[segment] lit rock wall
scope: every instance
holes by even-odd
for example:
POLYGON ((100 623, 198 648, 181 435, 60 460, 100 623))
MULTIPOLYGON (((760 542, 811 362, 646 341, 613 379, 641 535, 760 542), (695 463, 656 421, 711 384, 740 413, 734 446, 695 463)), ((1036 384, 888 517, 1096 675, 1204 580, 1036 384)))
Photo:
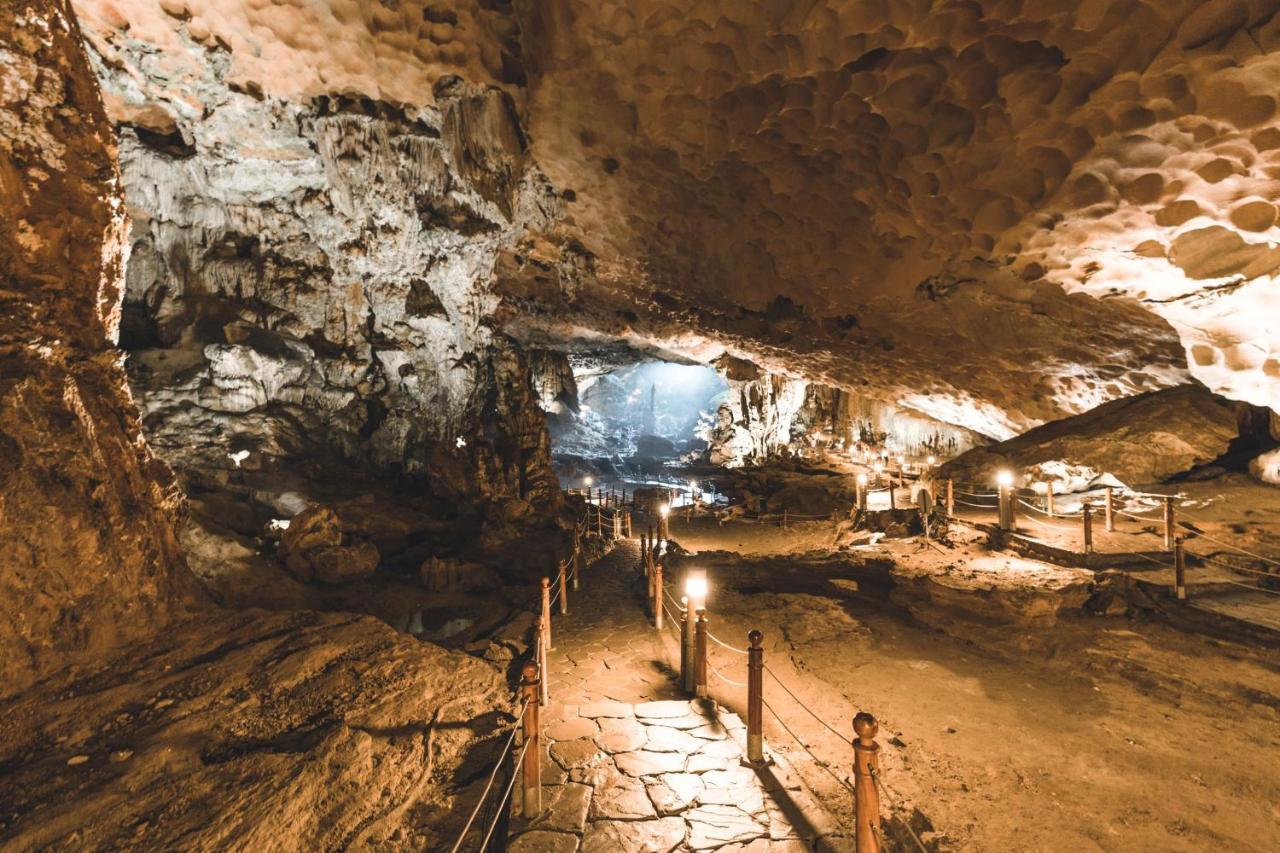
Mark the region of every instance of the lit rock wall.
POLYGON ((556 496, 545 431, 522 354, 497 328, 498 299, 489 286, 498 250, 557 215, 558 200, 528 161, 514 101, 499 88, 469 82, 447 70, 496 79, 478 70, 487 60, 437 43, 436 36, 458 25, 488 27, 490 13, 406 4, 394 12, 377 4, 313 6, 83 1, 96 68, 120 136, 123 180, 133 222, 122 345, 131 351, 130 373, 153 445, 190 481, 213 488, 234 467, 233 452, 254 467, 290 459, 318 459, 328 450, 375 473, 425 478, 434 495, 448 499, 547 502, 556 496), (401 30, 412 17, 428 34, 401 30))
POLYGON ((832 440, 842 440, 849 444, 860 441, 870 444, 882 444, 894 450, 916 455, 953 456, 988 442, 983 436, 856 393, 823 385, 811 384, 807 387, 805 402, 797 417, 793 431, 808 434, 820 433, 832 440))
POLYGON ((805 404, 808 385, 806 380, 766 373, 749 362, 726 356, 717 363, 729 386, 725 399, 714 414, 714 420, 704 437, 710 445, 710 462, 732 468, 764 461, 791 447, 793 426, 797 415, 805 404))
POLYGON ((124 204, 112 152, 114 143, 73 17, 61 0, 13 0, 0 5, 0 291, 0 697, 19 692, 55 669, 94 662, 172 621, 183 609, 191 581, 179 553, 172 525, 181 500, 168 469, 147 452, 113 341, 118 320, 125 241, 124 204))
POLYGON ((1277 176, 1280 124, 1275 87, 1280 40, 1276 0, 1013 0, 997 3, 920 0, 819 0, 813 3, 552 0, 531 5, 523 22, 533 154, 556 185, 575 192, 569 215, 611 302, 575 297, 589 324, 652 339, 671 318, 771 370, 798 361, 816 381, 853 388, 996 438, 1127 395, 1187 381, 1187 372, 1229 397, 1280 409, 1280 326, 1269 320, 1277 314, 1277 176), (776 311, 781 296, 796 310, 776 311))

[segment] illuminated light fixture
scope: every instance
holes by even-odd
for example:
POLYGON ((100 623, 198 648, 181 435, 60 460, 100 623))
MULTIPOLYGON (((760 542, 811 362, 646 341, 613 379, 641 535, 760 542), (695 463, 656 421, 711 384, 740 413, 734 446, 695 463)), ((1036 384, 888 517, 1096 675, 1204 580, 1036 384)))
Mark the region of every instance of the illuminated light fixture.
POLYGON ((866 486, 868 482, 868 476, 864 473, 859 473, 856 478, 858 485, 862 486, 866 486))
POLYGON ((594 479, 590 476, 584 477, 584 484, 589 487, 593 485, 594 479))
POLYGON ((659 510, 660 515, 665 518, 669 515, 670 509, 669 505, 665 504, 660 505, 659 510))
POLYGON ((932 455, 928 456, 926 461, 928 466, 933 466, 936 462, 936 458, 932 455))
POLYGON ((694 611, 705 609, 709 586, 705 570, 699 569, 692 569, 687 572, 685 580, 685 594, 688 600, 690 608, 694 611))
POLYGON ((996 479, 997 485, 1002 488, 1009 488, 1013 485, 1014 479, 1013 473, 1007 469, 997 472, 996 479))
POLYGON ((880 461, 876 461, 873 465, 873 469, 875 473, 880 474, 884 469, 884 463, 880 461))
POLYGON ((900 467, 905 465, 905 457, 900 454, 897 458, 897 462, 900 467))

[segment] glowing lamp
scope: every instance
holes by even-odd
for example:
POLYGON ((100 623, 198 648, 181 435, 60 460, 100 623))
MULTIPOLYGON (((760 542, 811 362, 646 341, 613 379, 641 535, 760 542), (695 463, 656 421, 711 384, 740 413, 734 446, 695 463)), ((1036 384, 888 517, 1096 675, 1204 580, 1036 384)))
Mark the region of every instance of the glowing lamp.
POLYGON ((669 515, 670 509, 669 505, 665 504, 660 505, 659 510, 660 515, 665 518, 669 515))
POLYGON ((859 473, 856 478, 858 485, 862 486, 866 486, 868 482, 868 476, 864 473, 859 473))
POLYGON ((705 570, 697 569, 692 569, 687 572, 685 579, 685 595, 688 599, 689 605, 694 611, 705 608, 706 600, 709 586, 705 570))
POLYGON ((877 461, 873 465, 873 469, 877 475, 878 474, 882 473, 884 469, 884 465, 883 462, 877 461))
POLYGON ((928 456, 926 461, 928 466, 933 466, 936 462, 936 458, 932 455, 928 456))
POLYGON ((897 458, 897 462, 900 467, 905 465, 905 457, 900 454, 897 458))
POLYGON ((996 479, 997 485, 1002 488, 1008 488, 1012 487, 1014 480, 1013 473, 1008 470, 1002 470, 997 472, 996 479))
POLYGON ((593 485, 593 479, 590 475, 584 478, 584 484, 589 487, 593 485))

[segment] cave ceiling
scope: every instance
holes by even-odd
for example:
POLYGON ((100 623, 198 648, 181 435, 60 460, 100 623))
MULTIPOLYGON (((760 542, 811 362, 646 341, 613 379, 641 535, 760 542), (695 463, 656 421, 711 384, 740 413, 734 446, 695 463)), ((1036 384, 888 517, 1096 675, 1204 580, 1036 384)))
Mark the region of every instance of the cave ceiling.
MULTIPOLYGON (((726 350, 765 366, 881 395, 938 418, 999 437, 1118 397, 1195 378, 1228 397, 1280 409, 1280 250, 1276 250, 1280 131, 1275 82, 1280 72, 1280 0, 849 0, 694 2, 568 0, 459 2, 196 0, 73 0, 103 57, 125 42, 146 43, 166 62, 166 73, 105 94, 113 119, 160 132, 181 132, 207 115, 194 82, 214 71, 240 92, 293 102, 338 95, 429 112, 452 77, 504 90, 519 121, 527 168, 545 176, 562 201, 553 218, 503 245, 492 272, 503 327, 533 344, 616 341, 640 350, 708 361, 726 350)), ((254 135, 228 129, 219 144, 248 150, 254 135)))

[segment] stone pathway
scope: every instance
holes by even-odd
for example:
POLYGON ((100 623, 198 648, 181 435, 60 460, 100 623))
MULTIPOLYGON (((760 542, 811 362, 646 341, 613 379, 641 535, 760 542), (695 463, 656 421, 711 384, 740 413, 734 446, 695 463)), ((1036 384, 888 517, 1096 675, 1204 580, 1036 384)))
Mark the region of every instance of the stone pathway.
POLYGON ((659 635, 644 614, 638 546, 625 541, 598 562, 584 570, 579 593, 571 597, 568 617, 554 616, 549 666, 551 704, 542 710, 547 753, 543 761, 543 815, 529 822, 513 815, 509 849, 515 853, 549 853, 698 850, 745 851, 801 851, 814 849, 813 839, 827 834, 828 820, 785 763, 756 769, 742 764, 745 725, 737 715, 711 701, 683 699, 671 665, 678 667, 678 649, 670 632, 659 635))

